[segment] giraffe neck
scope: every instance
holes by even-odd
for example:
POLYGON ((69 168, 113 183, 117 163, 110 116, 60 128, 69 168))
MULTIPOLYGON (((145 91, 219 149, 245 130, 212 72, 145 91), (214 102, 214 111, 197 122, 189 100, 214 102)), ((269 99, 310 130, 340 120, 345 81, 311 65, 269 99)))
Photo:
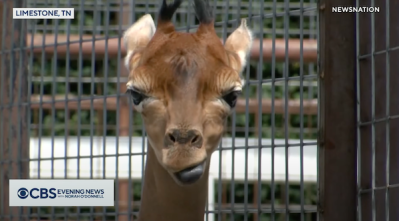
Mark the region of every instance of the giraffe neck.
POLYGON ((161 220, 168 221, 203 221, 208 189, 208 184, 209 164, 208 162, 202 178, 192 185, 183 187, 178 185, 164 168, 159 163, 151 146, 148 146, 147 157, 143 189, 141 200, 141 205, 138 220, 141 221, 157 221, 161 220))

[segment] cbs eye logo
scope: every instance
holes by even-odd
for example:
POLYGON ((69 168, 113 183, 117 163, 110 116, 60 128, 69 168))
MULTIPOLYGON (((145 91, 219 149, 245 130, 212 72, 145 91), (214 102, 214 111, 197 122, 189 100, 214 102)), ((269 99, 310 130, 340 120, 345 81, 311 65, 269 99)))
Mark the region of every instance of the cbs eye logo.
POLYGON ((21 188, 17 191, 19 192, 17 193, 19 198, 22 199, 24 199, 28 197, 29 195, 29 191, 25 188, 21 188))

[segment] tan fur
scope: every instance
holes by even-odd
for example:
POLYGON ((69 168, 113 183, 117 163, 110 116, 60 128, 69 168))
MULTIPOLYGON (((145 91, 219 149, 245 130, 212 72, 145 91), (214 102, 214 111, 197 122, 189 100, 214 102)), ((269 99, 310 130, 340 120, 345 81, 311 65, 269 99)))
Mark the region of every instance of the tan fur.
POLYGON ((225 122, 232 109, 220 97, 232 89, 241 90, 242 84, 240 77, 240 73, 246 63, 246 57, 252 42, 252 37, 244 19, 234 33, 230 35, 224 47, 214 31, 213 23, 209 25, 201 24, 196 33, 183 33, 175 32, 173 25, 169 22, 159 22, 155 33, 153 33, 153 22, 151 16, 145 15, 126 31, 124 37, 128 53, 125 59, 129 74, 128 88, 135 88, 144 93, 150 98, 142 102, 140 108, 135 107, 141 112, 148 137, 149 145, 141 207, 139 221, 198 221, 203 220, 204 208, 207 196, 207 186, 210 158, 219 143, 224 131, 225 122), (177 145, 166 148, 164 144, 165 134, 172 129, 178 129, 183 133, 189 130, 196 130, 203 138, 202 147, 197 148, 187 145, 177 145), (197 164, 206 161, 206 168, 200 180, 190 186, 184 186, 179 183, 172 174, 197 164))

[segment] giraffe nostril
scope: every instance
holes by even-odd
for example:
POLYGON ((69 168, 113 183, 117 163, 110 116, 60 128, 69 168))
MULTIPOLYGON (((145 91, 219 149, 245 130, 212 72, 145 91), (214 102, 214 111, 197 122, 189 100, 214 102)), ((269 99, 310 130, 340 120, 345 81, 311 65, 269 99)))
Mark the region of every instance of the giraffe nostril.
POLYGON ((168 135, 168 136, 171 142, 172 141, 174 144, 176 141, 175 137, 171 134, 168 135))
POLYGON ((197 134, 191 141, 192 145, 193 144, 197 141, 198 141, 199 137, 197 134))
POLYGON ((184 145, 188 147, 191 147, 202 148, 203 138, 201 134, 198 130, 189 130, 187 131, 183 130, 173 129, 171 130, 167 130, 169 131, 165 134, 164 141, 165 147, 170 147, 174 145, 184 145))

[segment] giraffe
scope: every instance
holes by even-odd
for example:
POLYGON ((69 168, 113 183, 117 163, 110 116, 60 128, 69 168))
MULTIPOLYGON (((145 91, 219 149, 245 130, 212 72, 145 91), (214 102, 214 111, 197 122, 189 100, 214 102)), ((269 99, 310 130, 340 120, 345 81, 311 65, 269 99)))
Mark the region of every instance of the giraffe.
POLYGON ((241 73, 246 64, 253 38, 245 19, 241 19, 241 24, 229 35, 224 44, 220 40, 215 31, 213 13, 208 0, 194 0, 194 9, 199 25, 195 33, 185 33, 176 31, 171 19, 183 0, 175 0, 170 4, 163 0, 159 12, 156 26, 150 14, 144 15, 127 29, 123 35, 123 41, 127 50, 124 62, 129 72, 127 84, 127 92, 131 98, 134 108, 141 114, 147 134, 148 145, 141 204, 138 221, 203 221, 208 191, 208 178, 211 155, 217 147, 223 135, 226 120, 235 107, 237 99, 242 91, 243 84, 241 73))

